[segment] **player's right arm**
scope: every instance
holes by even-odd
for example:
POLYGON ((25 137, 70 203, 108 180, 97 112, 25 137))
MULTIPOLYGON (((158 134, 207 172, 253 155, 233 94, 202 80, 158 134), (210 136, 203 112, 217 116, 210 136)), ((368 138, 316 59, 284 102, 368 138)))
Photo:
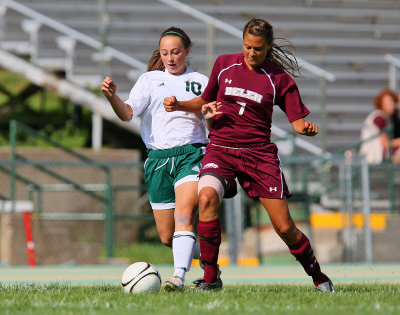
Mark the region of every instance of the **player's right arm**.
POLYGON ((127 121, 131 120, 133 116, 133 112, 132 108, 128 104, 124 103, 116 93, 117 87, 115 83, 113 81, 108 75, 103 81, 101 90, 103 94, 107 99, 108 100, 117 116, 123 121, 127 121))
POLYGON ((202 106, 207 103, 207 102, 203 100, 200 96, 187 101, 178 101, 175 96, 171 96, 173 97, 169 97, 165 98, 163 103, 166 111, 169 112, 180 110, 181 111, 186 111, 194 113, 201 113, 202 106))

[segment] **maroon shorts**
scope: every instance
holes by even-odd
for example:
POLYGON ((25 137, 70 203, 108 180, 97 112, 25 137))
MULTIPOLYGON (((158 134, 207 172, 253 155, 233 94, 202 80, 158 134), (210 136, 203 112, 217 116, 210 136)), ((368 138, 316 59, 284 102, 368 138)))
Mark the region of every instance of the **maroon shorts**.
POLYGON ((230 198, 236 195, 237 189, 235 178, 237 178, 240 184, 251 199, 256 200, 260 197, 274 199, 282 199, 285 195, 288 199, 291 195, 288 189, 280 164, 280 160, 277 154, 278 150, 275 144, 271 144, 258 148, 247 148, 243 149, 218 146, 209 143, 201 163, 202 167, 199 176, 207 174, 213 175, 219 178, 225 187, 225 193, 224 198, 230 198))

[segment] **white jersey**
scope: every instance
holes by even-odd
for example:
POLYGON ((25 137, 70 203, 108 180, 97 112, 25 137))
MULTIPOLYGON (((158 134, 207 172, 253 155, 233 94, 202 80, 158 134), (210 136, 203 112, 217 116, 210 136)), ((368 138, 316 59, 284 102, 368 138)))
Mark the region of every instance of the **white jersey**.
POLYGON ((195 114, 183 111, 179 111, 167 112, 162 104, 165 97, 175 96, 180 101, 186 101, 201 95, 208 83, 208 78, 201 74, 188 68, 183 75, 171 75, 167 70, 163 71, 153 71, 147 72, 141 75, 132 89, 126 103, 130 105, 133 110, 133 117, 141 116, 141 136, 143 141, 148 149, 168 149, 192 143, 208 143, 206 133, 201 114, 195 114))
MULTIPOLYGON (((380 110, 375 110, 370 113, 364 121, 363 126, 361 132, 361 138, 364 142, 362 144, 360 148, 360 154, 365 155, 367 162, 371 164, 377 164, 382 162, 384 157, 384 148, 380 138, 378 135, 380 131, 378 127, 374 122, 375 118, 379 116, 383 117, 387 117, 387 115, 384 111, 380 110), (368 141, 364 140, 371 139, 368 141)), ((390 121, 388 118, 388 124, 390 121)))

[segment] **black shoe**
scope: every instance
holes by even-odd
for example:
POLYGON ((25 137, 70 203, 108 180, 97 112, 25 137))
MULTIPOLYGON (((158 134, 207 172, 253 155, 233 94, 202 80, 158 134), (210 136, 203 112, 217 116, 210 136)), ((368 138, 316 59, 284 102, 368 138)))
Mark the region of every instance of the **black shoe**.
POLYGON ((221 278, 218 277, 216 281, 213 283, 208 283, 204 282, 204 279, 201 279, 196 285, 191 288, 192 291, 208 291, 221 290, 223 286, 223 284, 221 278))
MULTIPOLYGON (((193 286, 191 287, 193 288, 203 282, 204 282, 204 280, 201 276, 201 278, 196 278, 192 283, 195 285, 193 286)), ((218 270, 217 277, 217 281, 220 280, 221 280, 221 288, 222 286, 222 280, 220 278, 221 273, 222 273, 220 269, 219 270, 219 266, 217 263, 218 270)), ((199 262, 201 269, 205 270, 204 269, 204 264, 201 260, 200 258, 199 262)))

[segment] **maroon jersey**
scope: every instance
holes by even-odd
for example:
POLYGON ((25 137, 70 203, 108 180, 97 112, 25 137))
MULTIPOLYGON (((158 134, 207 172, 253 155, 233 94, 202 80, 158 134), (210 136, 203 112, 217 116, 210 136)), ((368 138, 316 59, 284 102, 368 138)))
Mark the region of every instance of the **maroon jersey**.
POLYGON ((215 100, 222 103, 221 110, 223 114, 216 117, 209 136, 212 143, 222 143, 249 144, 270 142, 270 132, 272 120, 273 105, 278 105, 287 115, 289 123, 309 115, 309 111, 302 102, 297 86, 291 76, 270 60, 266 59, 262 65, 250 70, 245 63, 243 54, 224 55, 219 56, 214 65, 207 87, 201 96, 203 100, 210 102, 215 100))

